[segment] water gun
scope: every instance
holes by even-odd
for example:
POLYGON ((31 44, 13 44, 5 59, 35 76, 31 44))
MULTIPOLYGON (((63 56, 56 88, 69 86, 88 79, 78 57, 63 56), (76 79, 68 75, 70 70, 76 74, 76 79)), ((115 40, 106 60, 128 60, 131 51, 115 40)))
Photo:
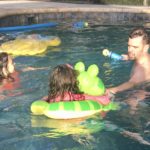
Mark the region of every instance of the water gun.
POLYGON ((118 54, 108 50, 109 49, 104 49, 102 52, 103 55, 113 59, 116 60, 123 60, 123 56, 122 56, 118 54))
POLYGON ((82 29, 86 27, 88 27, 89 23, 88 25, 88 22, 81 21, 73 23, 73 28, 78 29, 82 29))

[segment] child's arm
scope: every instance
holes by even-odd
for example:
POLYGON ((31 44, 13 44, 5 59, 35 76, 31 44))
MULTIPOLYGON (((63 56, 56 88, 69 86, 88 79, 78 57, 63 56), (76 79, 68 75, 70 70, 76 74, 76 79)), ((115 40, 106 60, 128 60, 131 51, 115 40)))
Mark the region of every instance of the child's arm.
POLYGON ((86 94, 84 94, 85 98, 85 100, 92 100, 97 101, 102 104, 105 105, 109 104, 110 102, 110 101, 109 97, 105 95, 99 96, 94 96, 86 94))
POLYGON ((42 100, 47 101, 48 100, 48 96, 44 96, 42 99, 42 100))
POLYGON ((45 69, 46 70, 50 68, 48 67, 42 67, 36 68, 32 67, 28 67, 21 70, 24 72, 37 70, 44 70, 45 69))

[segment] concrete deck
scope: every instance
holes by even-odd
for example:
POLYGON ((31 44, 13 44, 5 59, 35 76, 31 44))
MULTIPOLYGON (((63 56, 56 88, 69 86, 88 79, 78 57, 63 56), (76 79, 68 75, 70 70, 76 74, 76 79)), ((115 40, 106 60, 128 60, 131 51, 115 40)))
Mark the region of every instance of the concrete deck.
POLYGON ((122 12, 141 13, 145 13, 150 14, 150 7, 142 6, 131 6, 113 5, 104 5, 86 4, 79 4, 61 3, 52 2, 42 1, 31 1, 26 0, 22 1, 0 1, 0 17, 3 17, 17 14, 38 13, 56 12, 122 12))

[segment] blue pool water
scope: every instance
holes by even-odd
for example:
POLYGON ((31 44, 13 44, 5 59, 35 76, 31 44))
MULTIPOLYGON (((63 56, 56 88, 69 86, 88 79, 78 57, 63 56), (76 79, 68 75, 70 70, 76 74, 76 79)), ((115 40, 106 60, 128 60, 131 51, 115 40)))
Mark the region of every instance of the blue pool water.
MULTIPOLYGON (((74 64, 79 61, 83 61, 87 66, 94 63, 98 65, 100 70, 99 76, 104 82, 107 88, 116 85, 128 80, 132 65, 132 62, 118 62, 102 56, 102 49, 107 48, 119 54, 126 53, 127 49, 127 42, 128 34, 133 27, 113 26, 99 26, 75 32, 68 28, 61 30, 61 28, 32 31, 25 33, 26 34, 39 33, 37 34, 57 36, 61 38, 62 42, 60 46, 55 48, 49 47, 44 54, 35 56, 19 56, 14 58, 16 65, 16 69, 20 71, 20 87, 10 91, 5 91, 2 95, 7 95, 11 92, 12 94, 21 93, 16 96, 9 95, 0 101, 0 150, 128 150, 146 150, 150 149, 150 121, 149 117, 150 111, 149 107, 150 97, 148 96, 143 96, 145 92, 149 93, 150 89, 148 83, 134 89, 129 90, 117 95, 113 100, 119 102, 121 110, 111 111, 106 114, 101 115, 99 114, 86 119, 58 120, 51 119, 44 116, 33 116, 30 111, 30 106, 32 102, 41 98, 47 94, 48 88, 48 75, 52 68, 58 64, 67 63, 74 64), (49 69, 37 70, 25 72, 21 72, 22 69, 30 66, 35 67, 49 67, 49 69), (138 97, 144 100, 137 104, 134 94, 138 97)), ((11 33, 6 35, 10 37, 17 35, 17 33, 11 33)))

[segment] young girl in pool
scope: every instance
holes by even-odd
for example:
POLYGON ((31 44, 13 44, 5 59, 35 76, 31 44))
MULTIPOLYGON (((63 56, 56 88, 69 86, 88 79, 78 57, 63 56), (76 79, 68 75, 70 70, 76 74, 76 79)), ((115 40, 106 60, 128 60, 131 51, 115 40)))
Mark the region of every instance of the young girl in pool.
MULTIPOLYGON (((3 53, 0 53, 0 100, 1 100, 8 96, 16 96, 22 94, 21 92, 14 93, 10 90, 14 90, 19 88, 20 86, 21 88, 20 81, 19 72, 15 70, 14 63, 12 57, 5 52, 1 52, 3 53), (3 93, 4 91, 7 91, 4 96, 3 93)), ((40 69, 47 69, 47 67, 39 68, 27 67, 29 68, 25 68, 21 70, 23 72, 35 70, 40 69)))
POLYGON ((54 68, 51 73, 49 79, 49 88, 48 97, 46 97, 46 101, 49 102, 69 101, 78 100, 94 100, 99 102, 104 105, 107 105, 110 101, 108 97, 106 96, 92 96, 87 94, 81 93, 78 87, 78 80, 77 82, 78 71, 74 70, 69 64, 62 64, 64 65, 59 65, 54 68))
MULTIPOLYGON (((13 90, 20 87, 19 81, 20 81, 19 77, 19 73, 16 71, 15 70, 14 64, 12 59, 11 56, 4 52, 0 53, 0 93, 2 93, 4 91, 8 91, 13 90)), ((1 94, 0 97, 0 99, 4 99, 5 97, 5 96, 1 94)), ((10 91, 9 94, 9 95, 13 96, 10 91)))
POLYGON ((6 81, 7 80, 9 82, 14 82, 15 80, 15 76, 17 72, 15 70, 13 61, 11 57, 11 56, 4 52, 0 53, 0 83, 2 83, 6 81))

